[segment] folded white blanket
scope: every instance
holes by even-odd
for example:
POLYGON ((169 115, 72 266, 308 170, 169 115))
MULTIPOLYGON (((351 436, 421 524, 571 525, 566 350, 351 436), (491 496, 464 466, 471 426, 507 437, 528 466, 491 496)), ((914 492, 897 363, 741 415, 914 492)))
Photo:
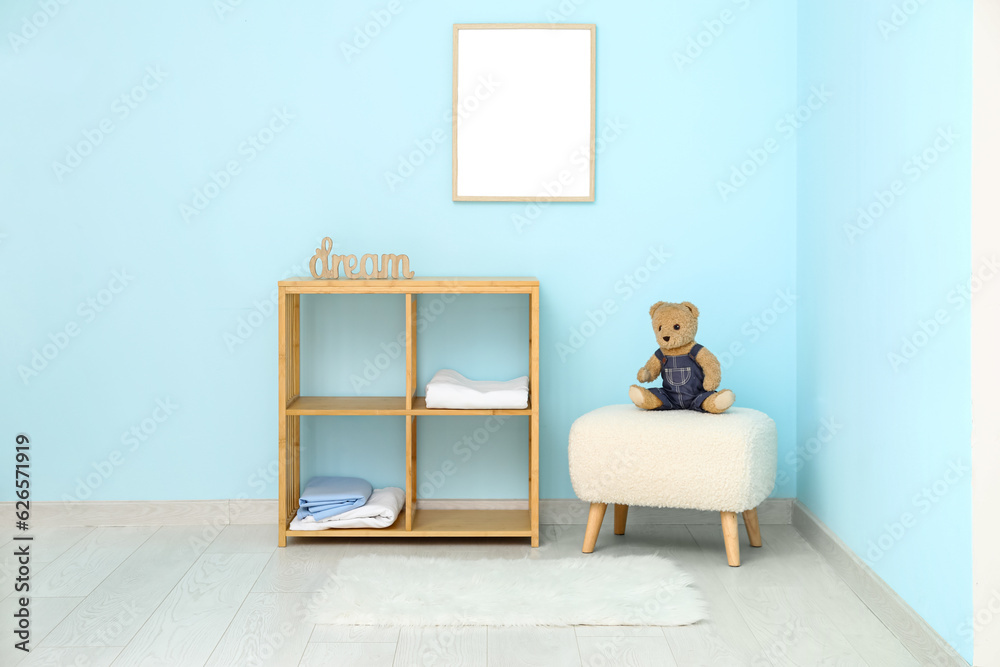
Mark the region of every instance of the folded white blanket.
POLYGON ((528 376, 522 376, 509 381, 471 381, 454 370, 446 369, 437 372, 426 386, 426 404, 428 408, 465 409, 524 409, 528 407, 528 376))
POLYGON ((381 489, 374 489, 366 504, 358 508, 318 521, 311 516, 302 519, 294 518, 290 525, 290 530, 318 530, 342 528, 384 528, 392 525, 396 520, 404 504, 405 493, 402 489, 394 487, 388 487, 381 489))

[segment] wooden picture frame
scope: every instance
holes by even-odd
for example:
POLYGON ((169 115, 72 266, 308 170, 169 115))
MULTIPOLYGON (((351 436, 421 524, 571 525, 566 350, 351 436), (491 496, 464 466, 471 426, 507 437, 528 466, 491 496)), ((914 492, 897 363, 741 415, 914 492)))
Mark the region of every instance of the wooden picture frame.
POLYGON ((590 24, 513 23, 509 24, 454 24, 453 29, 453 100, 452 113, 453 201, 544 201, 593 202, 595 195, 596 80, 596 25, 590 24), (500 80, 491 78, 494 67, 500 80))

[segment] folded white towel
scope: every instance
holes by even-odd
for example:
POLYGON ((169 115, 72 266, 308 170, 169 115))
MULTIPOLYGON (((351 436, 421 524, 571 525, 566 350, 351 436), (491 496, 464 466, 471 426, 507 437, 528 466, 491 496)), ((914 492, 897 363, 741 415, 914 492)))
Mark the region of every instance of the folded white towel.
POLYGON ((528 376, 522 376, 509 381, 471 381, 454 370, 446 369, 437 372, 426 386, 426 404, 428 408, 465 409, 524 409, 528 407, 528 376))
POLYGON ((394 487, 388 487, 381 489, 374 489, 366 504, 358 508, 317 521, 311 516, 301 519, 293 519, 290 525, 290 530, 318 530, 342 528, 384 528, 392 525, 396 520, 404 504, 405 493, 402 489, 394 487))

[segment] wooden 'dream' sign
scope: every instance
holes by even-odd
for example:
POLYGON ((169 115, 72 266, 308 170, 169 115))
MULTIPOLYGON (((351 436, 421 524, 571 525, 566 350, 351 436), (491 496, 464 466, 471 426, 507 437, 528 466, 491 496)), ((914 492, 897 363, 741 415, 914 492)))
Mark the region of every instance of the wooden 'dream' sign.
POLYGON ((382 254, 381 259, 376 254, 365 254, 360 259, 355 255, 345 255, 331 254, 333 243, 331 237, 325 237, 310 262, 310 272, 315 279, 338 279, 342 268, 344 276, 350 279, 411 279, 415 273, 409 269, 408 255, 382 254))

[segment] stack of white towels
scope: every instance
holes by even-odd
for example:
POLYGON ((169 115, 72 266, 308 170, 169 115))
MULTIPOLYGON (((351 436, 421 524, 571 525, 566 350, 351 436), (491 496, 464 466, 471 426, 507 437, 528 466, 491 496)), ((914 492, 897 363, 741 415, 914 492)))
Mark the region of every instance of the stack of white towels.
POLYGON ((333 528, 384 528, 392 525, 396 520, 404 504, 404 491, 395 487, 373 489, 370 483, 360 478, 346 477, 312 477, 306 485, 301 494, 298 511, 290 526, 290 530, 321 530, 333 528))
POLYGON ((478 381, 470 380, 454 370, 445 369, 437 372, 426 386, 425 394, 427 408, 450 409, 526 409, 528 405, 528 376, 523 376, 507 381, 478 381))

